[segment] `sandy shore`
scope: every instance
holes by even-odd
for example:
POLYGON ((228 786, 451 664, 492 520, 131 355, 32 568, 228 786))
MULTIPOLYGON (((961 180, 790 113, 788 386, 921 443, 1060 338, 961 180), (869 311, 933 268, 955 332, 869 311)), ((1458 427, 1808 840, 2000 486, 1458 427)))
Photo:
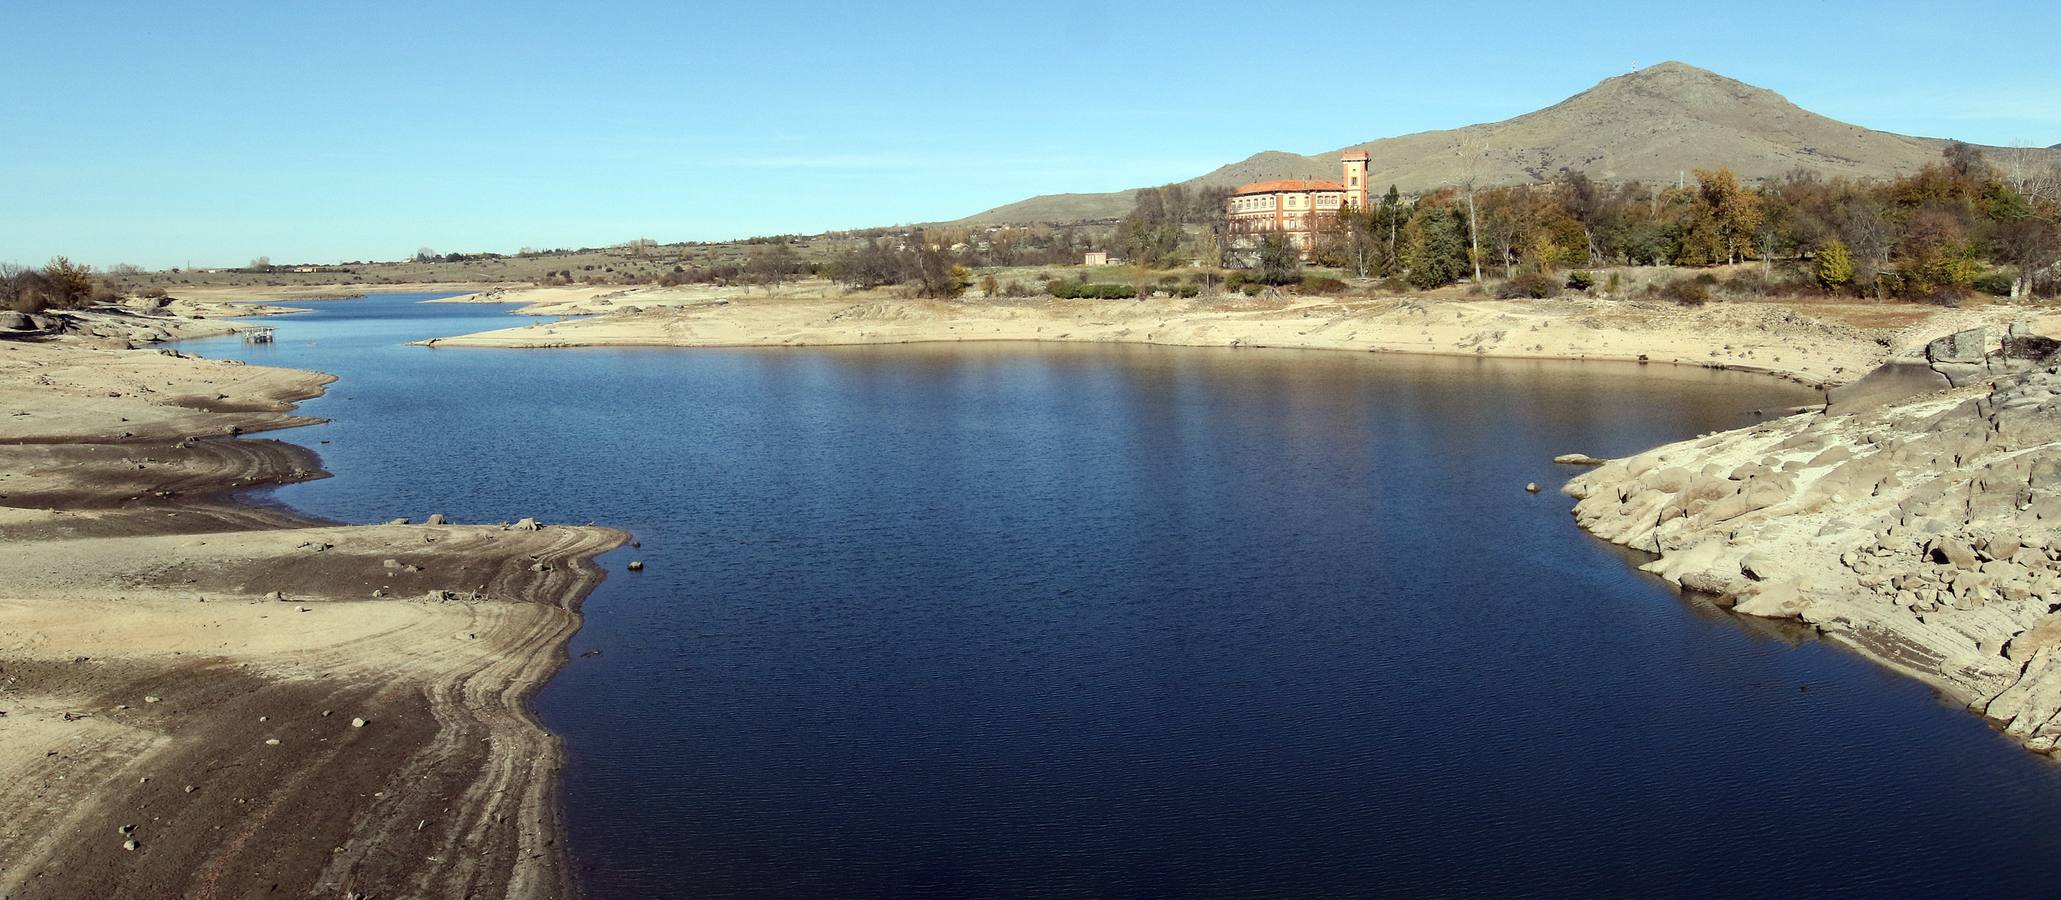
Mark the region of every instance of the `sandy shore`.
POLYGON ((321 284, 266 285, 226 284, 179 285, 167 288, 173 295, 181 299, 205 303, 249 303, 280 300, 292 302, 312 302, 355 299, 371 293, 421 293, 454 292, 469 294, 506 287, 493 282, 432 282, 410 283, 368 282, 337 282, 321 284))
POLYGON ((1911 353, 1939 333, 2005 320, 2012 311, 1990 308, 1958 310, 1900 305, 1887 317, 1881 304, 1718 303, 1691 310, 1673 304, 1581 298, 1538 300, 1327 299, 1323 298, 1115 301, 1006 299, 947 302, 864 294, 825 298, 796 289, 789 294, 741 293, 710 288, 563 288, 491 291, 451 302, 517 302, 525 315, 588 315, 572 321, 544 322, 424 342, 439 347, 543 348, 593 346, 806 346, 968 341, 1128 342, 1186 346, 1267 347, 1559 359, 1642 360, 1758 371, 1821 387, 1852 381, 1893 355, 1911 353))
POLYGON ((126 336, 77 334, 48 343, 0 340, 0 741, 0 897, 484 896, 563 897, 575 890, 557 839, 558 742, 526 712, 527 698, 562 662, 579 601, 602 577, 590 559, 625 539, 618 531, 591 527, 466 525, 336 525, 235 502, 232 490, 322 476, 312 452, 273 440, 227 437, 304 424, 292 404, 321 392, 328 376, 127 348, 126 336))

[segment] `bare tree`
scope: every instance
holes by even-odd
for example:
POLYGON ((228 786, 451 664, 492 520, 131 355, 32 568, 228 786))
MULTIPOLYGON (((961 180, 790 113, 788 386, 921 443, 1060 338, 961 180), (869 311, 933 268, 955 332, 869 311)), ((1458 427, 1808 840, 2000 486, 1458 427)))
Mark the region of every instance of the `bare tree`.
POLYGON ((1460 134, 1458 147, 1461 179, 1459 186, 1463 189, 1468 209, 1468 224, 1474 280, 1476 284, 1482 283, 1481 255, 1478 235, 1479 231, 1475 195, 1477 183, 1482 176, 1481 168, 1486 156, 1479 133, 1468 129, 1463 129, 1460 134))
POLYGON ((1998 151, 1992 155, 1991 168, 2004 183, 2025 200, 2028 209, 2024 216, 2002 223, 1995 238, 1998 255, 2016 269, 2010 295, 2014 300, 2030 297, 2035 282, 2047 272, 2061 266, 2061 152, 2021 144, 1998 151))
POLYGON ((1991 166, 2004 183, 2034 206, 2061 202, 2061 153, 2051 149, 2035 147, 2022 142, 2015 146, 1996 151, 1991 158, 1991 166))

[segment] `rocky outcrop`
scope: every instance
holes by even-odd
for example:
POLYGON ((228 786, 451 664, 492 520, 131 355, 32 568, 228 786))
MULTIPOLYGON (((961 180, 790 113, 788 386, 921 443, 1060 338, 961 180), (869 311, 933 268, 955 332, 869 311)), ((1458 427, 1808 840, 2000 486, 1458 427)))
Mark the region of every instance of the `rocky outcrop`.
POLYGON ((2028 370, 2061 348, 2061 343, 2033 331, 2027 323, 2019 322, 2009 325, 2001 342, 1991 345, 1986 328, 1973 328, 1936 339, 1926 346, 1925 355, 1928 365, 1955 388, 2028 370))
POLYGON ((1644 567, 1686 588, 1717 594, 1740 614, 1801 620, 1883 662, 1928 680, 1988 716, 2031 749, 2051 753, 2061 741, 2061 358, 2036 341, 1992 349, 1980 333, 1966 332, 1932 343, 1926 355, 1933 368, 1959 385, 1847 414, 1807 413, 1668 446, 1599 467, 1569 483, 1579 524, 1605 538, 1658 555, 1644 567), (2044 350, 2048 356, 2037 364, 2025 357, 2044 350))

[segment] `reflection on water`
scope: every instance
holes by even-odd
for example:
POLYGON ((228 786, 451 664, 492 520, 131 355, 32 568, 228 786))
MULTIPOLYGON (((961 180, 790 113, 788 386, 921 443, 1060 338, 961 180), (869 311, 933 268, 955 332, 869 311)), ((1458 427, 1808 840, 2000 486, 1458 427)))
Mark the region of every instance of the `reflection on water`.
POLYGON ((2061 795, 2057 773, 1910 683, 1835 649, 1688 603, 1571 524, 1555 453, 1623 454, 1815 398, 1791 385, 1701 369, 1282 351, 996 345, 790 350, 425 351, 400 341, 506 324, 496 310, 374 299, 283 322, 276 347, 212 349, 343 376, 309 411, 336 421, 285 435, 318 447, 336 478, 280 489, 278 498, 316 514, 369 521, 441 510, 463 520, 603 521, 636 531, 644 547, 616 554, 565 671, 539 696, 539 711, 571 751, 564 796, 573 852, 592 897, 1211 896, 1717 894, 2041 893, 2061 838, 2044 824, 2061 795))

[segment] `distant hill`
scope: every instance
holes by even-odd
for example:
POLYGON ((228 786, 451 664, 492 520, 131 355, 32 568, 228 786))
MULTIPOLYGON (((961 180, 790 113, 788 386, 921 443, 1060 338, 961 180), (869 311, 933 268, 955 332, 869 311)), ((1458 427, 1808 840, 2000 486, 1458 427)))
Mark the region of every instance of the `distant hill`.
MULTIPOLYGON (((1671 182, 1697 168, 1729 166, 1744 179, 1774 178, 1802 168, 1824 176, 1891 177, 1908 173, 1939 159, 1945 139, 1906 136, 1847 124, 1802 109, 1776 93, 1679 62, 1667 62, 1605 81, 1551 107, 1499 122, 1385 138, 1356 145, 1372 152, 1371 184, 1416 193, 1464 179, 1470 167, 1478 185, 1512 184, 1548 180, 1563 170, 1576 170, 1607 181, 1671 182)), ((969 224, 1060 222, 1122 216, 1132 204, 1133 191, 1046 195, 998 207, 960 221, 969 224)), ((1309 156, 1277 151, 1264 152, 1184 182, 1196 186, 1236 185, 1269 178, 1338 178, 1341 149, 1309 156)))

